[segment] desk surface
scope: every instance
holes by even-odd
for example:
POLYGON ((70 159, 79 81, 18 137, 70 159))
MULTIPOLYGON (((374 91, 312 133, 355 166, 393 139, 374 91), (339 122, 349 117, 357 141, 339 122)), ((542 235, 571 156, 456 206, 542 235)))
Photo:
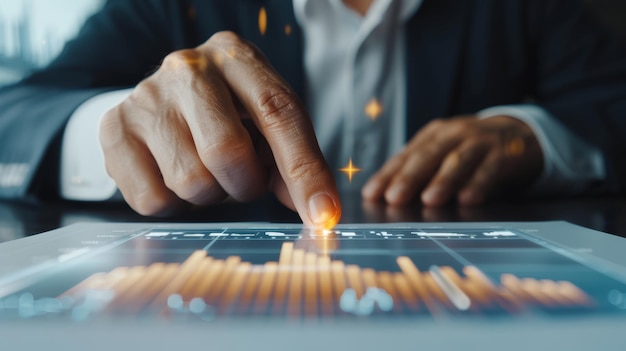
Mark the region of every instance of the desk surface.
MULTIPOLYGON (((563 220, 585 227, 621 236, 626 237, 626 197, 583 197, 563 199, 539 200, 527 200, 520 202, 498 202, 479 207, 463 208, 453 205, 441 208, 427 208, 417 205, 395 208, 380 204, 363 203, 360 197, 347 193, 343 198, 343 211, 342 223, 426 222, 490 221, 494 222, 511 221, 536 221, 563 220)), ((242 221, 260 221, 294 223, 301 222, 297 214, 282 206, 272 197, 267 197, 248 204, 230 204, 188 211, 175 217, 165 219, 142 217, 123 204, 115 203, 102 204, 90 203, 63 203, 29 204, 5 202, 0 202, 0 243, 47 231, 63 226, 81 222, 188 222, 192 223, 242 221)))

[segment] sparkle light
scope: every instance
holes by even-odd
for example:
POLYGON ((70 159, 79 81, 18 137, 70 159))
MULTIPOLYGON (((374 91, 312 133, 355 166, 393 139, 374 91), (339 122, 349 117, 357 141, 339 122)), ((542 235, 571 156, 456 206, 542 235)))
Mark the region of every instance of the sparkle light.
POLYGON ((376 98, 372 98, 366 105, 364 111, 365 113, 370 119, 375 120, 381 115, 383 111, 383 107, 382 106, 376 98))
POLYGON ((291 34, 292 30, 291 26, 288 24, 286 24, 284 30, 286 35, 289 36, 291 34))
POLYGON ((361 169, 354 166, 351 158, 350 157, 348 165, 345 167, 340 169, 341 172, 345 173, 348 177, 350 184, 352 181, 353 175, 356 173, 361 171, 361 169))
POLYGON ((258 20, 259 29, 261 36, 265 35, 267 27, 267 13, 264 7, 261 7, 259 11, 258 20))

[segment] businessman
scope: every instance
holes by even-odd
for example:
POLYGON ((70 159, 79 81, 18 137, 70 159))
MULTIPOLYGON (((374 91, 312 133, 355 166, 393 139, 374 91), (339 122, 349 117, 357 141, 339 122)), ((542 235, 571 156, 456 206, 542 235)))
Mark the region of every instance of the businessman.
POLYGON ((582 1, 464 0, 343 0, 137 1, 112 0, 91 20, 50 66, 18 84, 0 91, 1 161, 10 177, 0 175, 0 194, 11 199, 57 190, 64 199, 106 200, 118 189, 132 208, 145 215, 167 215, 186 206, 216 204, 229 196, 245 202, 268 190, 300 214, 307 225, 333 226, 342 213, 337 188, 360 188, 365 199, 399 205, 417 200, 434 207, 454 200, 463 205, 481 204, 489 198, 526 190, 537 192, 580 192, 600 186, 604 191, 623 192, 626 172, 620 161, 626 109, 626 57, 622 44, 614 40, 591 18, 582 1))

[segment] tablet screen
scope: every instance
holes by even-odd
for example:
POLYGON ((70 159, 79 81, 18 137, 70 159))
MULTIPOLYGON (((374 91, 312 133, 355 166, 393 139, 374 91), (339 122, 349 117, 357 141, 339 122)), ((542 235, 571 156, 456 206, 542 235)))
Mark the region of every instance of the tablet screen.
POLYGON ((100 318, 153 318, 204 322, 228 318, 342 319, 399 318, 405 319, 460 318, 520 318, 531 315, 559 316, 608 314, 626 315, 626 286, 621 278, 602 267, 587 262, 569 251, 553 246, 515 229, 503 228, 420 229, 418 225, 404 228, 389 228, 379 227, 344 227, 336 230, 316 232, 293 226, 264 226, 244 228, 208 227, 204 229, 148 228, 138 231, 99 249, 59 258, 58 262, 14 277, 16 289, 0 298, 0 319, 67 319, 78 321, 100 318))

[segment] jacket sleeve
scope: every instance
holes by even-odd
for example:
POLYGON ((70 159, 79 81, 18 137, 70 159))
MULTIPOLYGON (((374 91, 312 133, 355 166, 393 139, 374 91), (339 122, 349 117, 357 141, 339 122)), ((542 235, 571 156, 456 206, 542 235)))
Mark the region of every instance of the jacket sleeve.
POLYGON ((76 38, 66 44, 62 52, 49 66, 14 85, 0 89, 0 198, 21 199, 38 196, 44 193, 54 193, 58 174, 58 148, 66 122, 74 110, 90 97, 106 91, 135 85, 155 69, 166 54, 174 50, 188 45, 184 12, 185 1, 149 0, 109 0, 103 9, 87 21, 76 38))
POLYGON ((599 24, 584 1, 558 0, 535 0, 528 3, 535 8, 530 11, 529 27, 531 31, 536 54, 535 62, 536 70, 535 88, 537 103, 583 139, 601 149, 605 160, 607 178, 605 184, 607 192, 626 192, 626 157, 624 153, 626 149, 626 47, 621 39, 599 24))

